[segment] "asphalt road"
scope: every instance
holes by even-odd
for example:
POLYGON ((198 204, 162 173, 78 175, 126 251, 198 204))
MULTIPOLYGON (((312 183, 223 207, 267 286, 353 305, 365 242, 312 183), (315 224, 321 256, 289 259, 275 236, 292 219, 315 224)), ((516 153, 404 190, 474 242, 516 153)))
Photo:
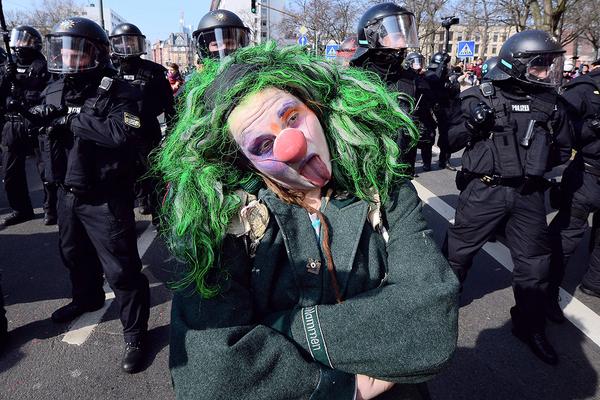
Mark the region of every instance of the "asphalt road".
MULTIPOLYGON (((29 182, 37 219, 0 230, 0 271, 9 321, 10 343, 0 355, 0 399, 119 399, 168 400, 174 398, 168 372, 168 347, 170 295, 167 285, 178 265, 170 256, 150 225, 148 217, 137 215, 138 244, 147 276, 151 282, 150 355, 143 371, 134 375, 122 374, 119 367, 122 351, 121 327, 115 305, 110 300, 105 308, 73 324, 53 324, 49 318, 53 310, 67 303, 70 295, 68 276, 58 254, 57 226, 43 226, 41 185, 34 171, 33 160, 28 160, 29 182)), ((562 325, 549 324, 548 333, 562 360, 557 367, 548 366, 537 360, 522 343, 511 335, 508 310, 513 304, 508 253, 500 242, 481 251, 467 280, 461 302, 458 349, 450 365, 429 384, 434 399, 504 400, 509 399, 600 399, 598 376, 600 369, 600 300, 581 293, 576 288, 587 264, 587 254, 583 245, 570 263, 564 285, 563 299, 570 321, 562 325)), ((454 173, 445 169, 420 174, 415 184, 425 202, 423 212, 438 243, 442 243, 458 194, 454 186, 454 173)), ((4 191, 0 190, 0 219, 9 211, 4 191)))

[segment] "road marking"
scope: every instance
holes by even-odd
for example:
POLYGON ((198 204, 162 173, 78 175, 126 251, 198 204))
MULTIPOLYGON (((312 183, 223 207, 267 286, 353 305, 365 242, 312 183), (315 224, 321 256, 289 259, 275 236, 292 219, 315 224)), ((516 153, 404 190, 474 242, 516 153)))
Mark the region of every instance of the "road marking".
MULTIPOLYGON (((600 347, 600 316, 593 311, 561 287, 559 295, 560 299, 559 304, 563 311, 566 318, 579 329, 591 340, 600 347)), ((454 224, 455 209, 441 199, 418 182, 413 179, 413 183, 423 203, 428 205, 435 211, 450 223, 454 224)), ((514 266, 511 258, 509 249, 503 244, 499 242, 488 242, 483 246, 483 250, 509 271, 512 272, 514 266)))
MULTIPOLYGON (((99 324, 105 313, 112 303, 115 297, 114 293, 106 282, 103 287, 106 299, 103 307, 96 311, 84 314, 74 320, 69 327, 68 331, 64 336, 62 341, 73 345, 82 345, 89 337, 93 331, 99 324)), ((147 227, 138 239, 137 244, 140 258, 142 258, 155 238, 157 233, 150 222, 147 227)), ((150 285, 151 288, 162 285, 162 283, 155 283, 150 285)), ((143 265, 143 270, 147 267, 143 265)))

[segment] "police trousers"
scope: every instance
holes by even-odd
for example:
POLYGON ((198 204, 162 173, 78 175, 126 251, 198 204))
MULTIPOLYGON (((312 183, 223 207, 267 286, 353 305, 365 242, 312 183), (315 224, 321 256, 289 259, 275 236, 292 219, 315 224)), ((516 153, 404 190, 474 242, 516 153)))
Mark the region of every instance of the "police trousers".
POLYGON ((496 230, 498 226, 506 221, 506 237, 514 265, 513 274, 513 288, 518 316, 522 316, 527 325, 519 327, 533 331, 543 330, 545 323, 544 312, 546 301, 551 254, 543 191, 537 191, 521 194, 518 187, 502 186, 488 186, 479 179, 473 179, 460 194, 456 211, 455 224, 449 228, 447 240, 447 255, 449 263, 461 282, 465 281, 474 256, 496 230))
MULTIPOLYGON (((560 285, 570 258, 576 250, 589 226, 588 218, 591 213, 600 213, 600 177, 584 171, 582 167, 573 163, 563 172, 562 185, 563 190, 560 209, 550 225, 553 247, 551 277, 551 288, 549 295, 553 299, 557 298, 560 285)), ((590 259, 588 268, 582 279, 583 285, 592 290, 600 292, 600 241, 597 236, 592 238, 590 259)))
POLYGON ((27 128, 21 116, 12 116, 4 125, 2 131, 2 163, 4 171, 4 186, 9 204, 12 209, 17 212, 26 215, 33 214, 33 210, 28 187, 26 173, 26 159, 30 144, 27 132, 27 128))
POLYGON ((145 275, 141 273, 142 266, 137 247, 132 194, 118 193, 79 196, 61 187, 59 191, 58 208, 59 244, 61 257, 70 274, 73 301, 84 306, 98 305, 104 301, 103 274, 114 292, 119 309, 125 340, 137 340, 146 332, 149 315, 149 282, 145 275))

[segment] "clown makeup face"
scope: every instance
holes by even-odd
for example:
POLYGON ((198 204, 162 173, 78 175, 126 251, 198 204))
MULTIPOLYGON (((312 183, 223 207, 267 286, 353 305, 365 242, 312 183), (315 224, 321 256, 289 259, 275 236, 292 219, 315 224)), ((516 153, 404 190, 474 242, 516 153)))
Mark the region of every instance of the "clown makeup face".
POLYGON ((258 171, 284 187, 302 191, 311 191, 325 186, 331 178, 331 168, 330 155, 322 127, 316 115, 295 96, 276 88, 267 88, 247 98, 233 110, 228 119, 231 134, 243 153, 258 171))

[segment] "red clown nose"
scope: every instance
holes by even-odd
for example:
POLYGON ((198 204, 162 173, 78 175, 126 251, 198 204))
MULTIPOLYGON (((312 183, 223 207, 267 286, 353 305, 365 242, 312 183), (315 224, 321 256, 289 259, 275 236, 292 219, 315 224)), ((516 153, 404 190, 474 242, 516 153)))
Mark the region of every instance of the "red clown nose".
POLYGON ((275 156, 279 161, 293 163, 300 161, 305 157, 307 150, 307 143, 304 135, 301 130, 293 128, 286 128, 279 133, 275 140, 273 150, 275 156))

